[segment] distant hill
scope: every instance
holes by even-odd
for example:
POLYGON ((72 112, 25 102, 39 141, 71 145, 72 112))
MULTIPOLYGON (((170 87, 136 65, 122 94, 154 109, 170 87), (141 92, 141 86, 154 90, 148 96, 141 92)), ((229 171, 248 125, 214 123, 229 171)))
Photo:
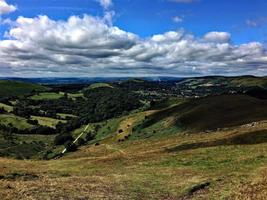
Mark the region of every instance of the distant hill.
POLYGON ((17 81, 4 80, 0 80, 0 97, 17 96, 30 94, 33 91, 46 91, 49 89, 46 87, 41 85, 30 83, 23 82, 17 81))
POLYGON ((106 83, 93 83, 95 84, 91 84, 89 87, 83 88, 83 91, 92 89, 106 87, 113 88, 110 84, 106 83))
POLYGON ((260 87, 266 89, 267 89, 267 77, 244 76, 234 77, 214 76, 213 76, 206 76, 208 77, 188 78, 178 83, 180 84, 184 84, 189 85, 193 87, 202 86, 209 86, 220 85, 228 87, 260 87))

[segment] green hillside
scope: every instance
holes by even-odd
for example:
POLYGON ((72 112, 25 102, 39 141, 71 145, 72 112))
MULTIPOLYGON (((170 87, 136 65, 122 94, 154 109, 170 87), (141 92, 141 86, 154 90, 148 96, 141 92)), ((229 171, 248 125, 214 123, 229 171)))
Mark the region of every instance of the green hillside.
POLYGON ((113 88, 110 84, 106 83, 96 83, 92 84, 88 87, 84 88, 83 91, 89 90, 92 89, 101 88, 106 87, 113 88))
POLYGON ((161 110, 147 117, 147 118, 143 123, 136 126, 136 130, 135 137, 139 135, 141 137, 150 132, 150 136, 167 131, 169 133, 173 128, 176 133, 181 129, 192 132, 212 130, 219 128, 223 128, 241 125, 267 119, 267 101, 262 100, 247 96, 248 95, 222 95, 224 96, 205 97, 207 98, 189 100, 185 102, 169 108, 161 110))
POLYGON ((28 83, 24 82, 14 81, 4 80, 0 80, 0 97, 17 96, 30 94, 33 91, 44 91, 48 90, 48 88, 37 84, 28 83))

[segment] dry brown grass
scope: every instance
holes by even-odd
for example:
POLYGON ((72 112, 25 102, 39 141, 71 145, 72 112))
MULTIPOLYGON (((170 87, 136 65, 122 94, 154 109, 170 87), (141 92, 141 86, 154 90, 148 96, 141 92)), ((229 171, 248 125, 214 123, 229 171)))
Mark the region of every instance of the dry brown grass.
MULTIPOLYGON (((97 146, 90 146, 82 147, 79 151, 68 154, 60 160, 40 161, 25 161, 0 158, 0 199, 142 199, 241 199, 265 199, 267 190, 267 156, 267 143, 248 145, 223 145, 206 148, 190 149, 185 151, 169 152, 165 150, 186 143, 194 143, 204 141, 212 141, 267 128, 267 122, 262 122, 254 126, 242 126, 210 133, 189 134, 185 133, 159 138, 104 144, 97 146), (193 188, 206 182, 210 182, 210 185, 191 194, 188 192, 193 188), (16 173, 21 175, 16 177, 9 176, 16 173), (32 174, 34 178, 25 177, 32 174)), ((128 126, 129 121, 124 122, 128 126)))

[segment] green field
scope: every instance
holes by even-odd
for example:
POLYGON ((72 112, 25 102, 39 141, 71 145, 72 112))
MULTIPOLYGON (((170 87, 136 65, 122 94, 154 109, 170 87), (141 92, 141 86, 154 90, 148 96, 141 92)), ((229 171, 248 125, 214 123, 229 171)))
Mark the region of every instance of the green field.
POLYGON ((13 106, 10 106, 3 103, 0 103, 0 108, 2 108, 7 112, 12 112, 13 110, 13 106))
MULTIPOLYGON (((64 93, 62 92, 57 93, 53 92, 43 92, 36 95, 29 97, 34 100, 53 100, 61 98, 64 96, 64 93)), ((78 97, 83 97, 83 94, 81 93, 67 93, 68 97, 73 99, 74 100, 78 97)))
POLYGON ((76 118, 77 116, 70 114, 59 113, 57 114, 60 118, 65 119, 66 119, 66 117, 76 118))
POLYGON ((64 94, 62 93, 46 92, 42 92, 44 93, 38 93, 40 94, 29 97, 33 100, 41 100, 48 99, 46 100, 50 99, 48 100, 58 99, 64 96, 64 94))
POLYGON ((93 83, 95 84, 91 84, 89 87, 82 89, 85 90, 92 89, 104 87, 108 87, 113 88, 110 84, 106 83, 93 83))
POLYGON ((39 122, 37 123, 43 126, 47 126, 52 128, 56 128, 55 127, 59 122, 66 123, 66 121, 64 120, 60 120, 52 118, 46 117, 35 116, 31 116, 32 121, 33 120, 37 120, 39 122))
POLYGON ((10 124, 12 124, 12 126, 17 128, 21 130, 24 129, 28 129, 32 127, 32 125, 27 123, 27 119, 17 116, 16 116, 12 114, 0 114, 0 124, 2 124, 8 126, 10 124))

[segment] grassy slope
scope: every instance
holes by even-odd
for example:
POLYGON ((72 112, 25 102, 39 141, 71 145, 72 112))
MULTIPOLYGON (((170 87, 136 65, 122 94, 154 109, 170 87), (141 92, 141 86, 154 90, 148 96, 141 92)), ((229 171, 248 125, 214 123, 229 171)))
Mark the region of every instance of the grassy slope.
POLYGON ((52 118, 46 117, 35 116, 31 116, 31 119, 36 120, 39 122, 37 123, 43 126, 47 126, 50 127, 55 128, 55 127, 59 122, 66 123, 66 121, 64 120, 60 120, 52 118))
POLYGON ((34 100, 39 100, 48 99, 52 100, 54 99, 58 99, 64 96, 64 94, 62 93, 46 92, 42 93, 41 93, 37 95, 31 96, 30 98, 34 100))
POLYGON ((92 84, 88 87, 84 88, 83 90, 93 89, 103 87, 111 87, 112 89, 112 86, 110 84, 106 83, 96 83, 92 84))
POLYGON ((156 124, 161 123, 167 123, 169 128, 174 126, 182 128, 192 132, 195 131, 203 131, 213 129, 229 127, 248 123, 261 120, 267 119, 267 101, 262 100, 251 97, 244 95, 234 95, 230 96, 224 95, 226 96, 221 96, 209 97, 201 99, 190 100, 186 102, 173 107, 162 110, 153 114, 142 124, 141 128, 148 128, 156 124))
POLYGON ((10 106, 3 103, 0 103, 0 108, 2 108, 7 112, 12 112, 13 110, 13 106, 10 106))
POLYGON ((24 82, 12 81, 0 80, 0 97, 13 96, 17 96, 30 94, 33 90, 40 91, 44 91, 48 90, 48 88, 37 84, 26 83, 24 82))
POLYGON ((19 129, 28 129, 32 127, 33 126, 27 123, 27 119, 17 116, 16 116, 12 114, 0 114, 0 123, 6 125, 8 125, 10 123, 15 127, 19 129))
POLYGON ((212 76, 210 77, 194 78, 185 80, 180 82, 181 83, 186 83, 192 86, 193 88, 199 86, 207 86, 215 84, 225 84, 232 87, 249 87, 256 86, 261 87, 267 89, 267 77, 258 77, 250 76, 230 77, 216 76, 212 76))
MULTIPOLYGON (((45 92, 41 93, 37 94, 39 95, 34 95, 30 97, 31 99, 36 100, 53 100, 61 98, 65 95, 64 94, 63 92, 56 93, 54 92, 45 92)), ((75 100, 75 98, 79 97, 83 97, 83 94, 81 93, 69 93, 67 94, 69 98, 71 98, 75 100)))
POLYGON ((127 141, 123 143, 116 143, 85 147, 78 151, 68 155, 59 160, 43 161, 20 161, 9 159, 1 158, 0 181, 0 199, 17 199, 21 198, 44 199, 50 198, 55 199, 66 198, 73 199, 78 198, 101 199, 105 198, 110 199, 177 199, 181 198, 190 199, 236 199, 264 199, 266 192, 267 154, 267 121, 248 127, 237 127, 232 130, 217 131, 208 134, 174 135, 163 138, 158 138, 135 141, 127 141), (170 149, 187 144, 211 143, 226 140, 213 146, 200 146, 199 148, 177 149, 170 151, 170 149), (208 185, 201 190, 194 192, 199 186, 208 185), (236 138, 249 138, 250 143, 236 138))

